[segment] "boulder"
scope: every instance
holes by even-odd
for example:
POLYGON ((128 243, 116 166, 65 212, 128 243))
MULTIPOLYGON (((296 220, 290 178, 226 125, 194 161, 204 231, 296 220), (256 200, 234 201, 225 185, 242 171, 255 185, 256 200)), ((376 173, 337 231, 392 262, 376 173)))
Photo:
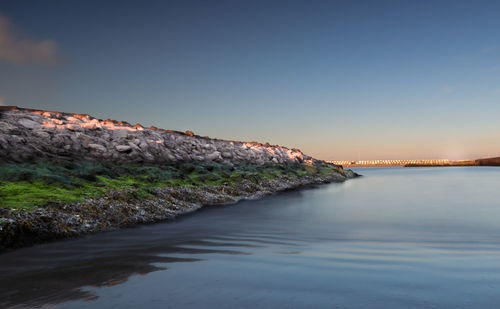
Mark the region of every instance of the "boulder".
POLYGON ((48 139, 50 138, 50 134, 42 130, 35 130, 34 133, 37 137, 39 137, 43 139, 48 139))
POLYGON ((210 161, 212 161, 221 160, 222 159, 221 154, 220 152, 216 151, 214 152, 209 154, 205 156, 206 159, 210 161))
POLYGON ((131 142, 129 142, 128 145, 134 150, 140 152, 141 150, 135 143, 131 142))
POLYGON ((149 162, 153 162, 155 161, 155 157, 149 153, 148 152, 144 152, 146 153, 143 153, 143 157, 145 160, 145 161, 149 162))
POLYGON ((115 146, 116 150, 120 152, 126 152, 131 150, 132 148, 128 145, 119 145, 115 146))
POLYGON ((105 152, 107 151, 106 147, 102 146, 104 145, 96 144, 88 144, 89 148, 96 151, 105 152))
POLYGON ((201 161, 199 162, 204 161, 205 161, 205 157, 197 155, 196 155, 192 158, 196 161, 201 161))

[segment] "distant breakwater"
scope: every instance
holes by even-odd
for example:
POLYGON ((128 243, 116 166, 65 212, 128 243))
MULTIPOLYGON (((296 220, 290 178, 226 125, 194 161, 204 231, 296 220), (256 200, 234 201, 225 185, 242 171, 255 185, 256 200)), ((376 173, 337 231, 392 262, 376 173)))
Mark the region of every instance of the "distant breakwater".
POLYGON ((446 159, 426 160, 371 160, 349 161, 327 161, 327 162, 338 165, 341 165, 345 167, 381 167, 388 166, 386 167, 394 166, 411 167, 454 166, 500 166, 500 157, 496 157, 492 158, 487 158, 471 160, 458 160, 454 161, 446 159))
POLYGON ((440 166, 450 164, 451 161, 444 159, 427 159, 421 160, 419 159, 415 160, 411 160, 406 159, 402 160, 369 160, 347 161, 326 161, 330 163, 341 165, 347 167, 365 167, 402 166, 416 165, 435 166, 440 166))

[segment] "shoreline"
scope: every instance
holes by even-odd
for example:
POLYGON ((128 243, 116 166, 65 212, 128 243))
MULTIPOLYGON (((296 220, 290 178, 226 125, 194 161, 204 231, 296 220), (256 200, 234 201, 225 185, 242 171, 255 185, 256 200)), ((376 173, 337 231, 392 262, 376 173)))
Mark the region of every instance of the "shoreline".
POLYGON ((0 208, 0 253, 14 249, 58 240, 75 238, 88 234, 109 231, 141 224, 167 222, 207 206, 211 206, 235 204, 242 200, 253 200, 281 192, 306 188, 310 186, 335 182, 342 182, 348 179, 361 176, 349 170, 345 176, 333 173, 325 175, 308 175, 295 178, 286 176, 278 176, 273 179, 261 179, 256 183, 244 180, 237 184, 229 185, 189 187, 173 187, 153 188, 154 197, 145 199, 136 198, 126 190, 112 190, 107 196, 87 199, 81 202, 47 206, 20 210, 4 208, 0 208))

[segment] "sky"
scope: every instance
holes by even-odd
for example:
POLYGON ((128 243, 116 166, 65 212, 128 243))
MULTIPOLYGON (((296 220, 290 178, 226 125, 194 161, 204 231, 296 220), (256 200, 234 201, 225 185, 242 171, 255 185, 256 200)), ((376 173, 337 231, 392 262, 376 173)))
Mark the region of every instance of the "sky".
POLYGON ((87 114, 104 119, 109 118, 182 131, 191 130, 200 135, 234 140, 267 142, 297 148, 317 158, 331 160, 406 159, 464 159, 500 155, 500 1, 188 1, 32 1, 0 0, 0 104, 87 114))

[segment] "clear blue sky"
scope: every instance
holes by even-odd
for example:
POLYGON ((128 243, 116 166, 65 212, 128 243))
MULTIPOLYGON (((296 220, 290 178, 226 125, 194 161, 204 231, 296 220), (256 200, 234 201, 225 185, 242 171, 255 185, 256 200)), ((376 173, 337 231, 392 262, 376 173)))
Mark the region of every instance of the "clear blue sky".
POLYGON ((267 142, 300 148, 307 153, 323 159, 443 158, 456 159, 500 154, 500 1, 151 1, 25 1, 1 0, 0 5, 0 94, 0 104, 80 113, 178 130, 192 130, 197 134, 230 139, 267 142))

